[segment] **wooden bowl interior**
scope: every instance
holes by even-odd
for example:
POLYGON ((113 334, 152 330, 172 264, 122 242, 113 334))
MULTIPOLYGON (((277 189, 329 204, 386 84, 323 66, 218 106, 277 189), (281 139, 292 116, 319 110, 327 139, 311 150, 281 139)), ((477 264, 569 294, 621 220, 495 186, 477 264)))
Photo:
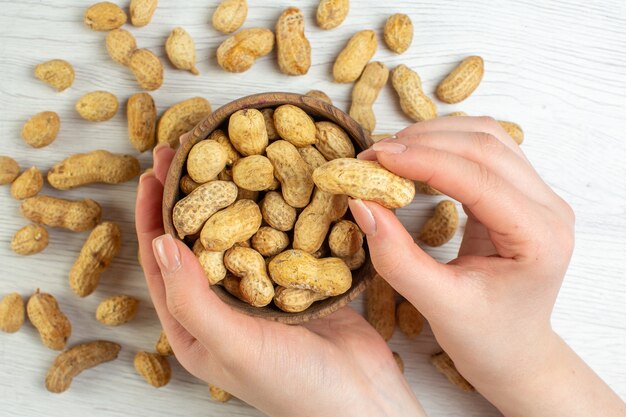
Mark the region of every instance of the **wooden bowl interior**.
MULTIPOLYGON (((237 111, 246 108, 262 109, 269 107, 273 108, 285 104, 290 104, 300 107, 317 120, 329 120, 341 126, 352 139, 357 152, 369 148, 373 142, 368 134, 348 115, 334 106, 312 97, 287 93, 265 93, 245 97, 226 104, 201 121, 189 134, 190 138, 179 147, 169 169, 165 184, 163 202, 163 217, 165 232, 177 237, 172 219, 172 210, 177 201, 182 198, 179 186, 180 179, 186 174, 186 159, 191 148, 198 142, 206 139, 215 129, 221 128, 227 131, 228 118, 237 111)), ((328 315, 349 303, 363 291, 375 273, 366 248, 366 262, 361 268, 353 272, 352 286, 346 293, 315 303, 305 311, 298 313, 289 313, 281 311, 272 304, 261 308, 251 306, 231 295, 219 285, 210 286, 213 290, 225 303, 246 314, 289 324, 296 324, 328 315)))

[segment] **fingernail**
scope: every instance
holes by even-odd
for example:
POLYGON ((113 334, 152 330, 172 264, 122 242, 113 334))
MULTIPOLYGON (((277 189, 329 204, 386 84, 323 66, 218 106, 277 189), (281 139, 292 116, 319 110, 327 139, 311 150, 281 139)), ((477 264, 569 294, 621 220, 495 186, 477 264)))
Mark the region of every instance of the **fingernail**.
POLYGON ((358 154, 356 157, 357 159, 364 160, 371 160, 375 159, 375 152, 371 149, 366 149, 358 154))
POLYGON ((181 257, 177 246, 172 236, 168 234, 165 234, 153 240, 153 250, 159 262, 162 273, 166 274, 170 274, 177 271, 181 266, 181 257))
POLYGON ((375 235, 377 228, 376 221, 371 211, 363 201, 359 199, 354 199, 349 201, 349 205, 352 213, 356 221, 360 227, 363 232, 367 235, 375 235))
POLYGON ((148 177, 152 177, 154 176, 154 172, 152 168, 149 168, 140 176, 139 181, 140 186, 148 177))
POLYGON ((375 144, 370 148, 377 152, 380 152, 392 154, 399 154, 404 152, 408 148, 404 144, 396 142, 379 142, 375 144))
POLYGON ((171 147, 166 143, 159 143, 153 150, 153 156, 155 156, 163 149, 171 147))
POLYGON ((380 143, 387 142, 393 140, 398 139, 398 136, 396 135, 391 135, 376 142, 376 143, 380 143))

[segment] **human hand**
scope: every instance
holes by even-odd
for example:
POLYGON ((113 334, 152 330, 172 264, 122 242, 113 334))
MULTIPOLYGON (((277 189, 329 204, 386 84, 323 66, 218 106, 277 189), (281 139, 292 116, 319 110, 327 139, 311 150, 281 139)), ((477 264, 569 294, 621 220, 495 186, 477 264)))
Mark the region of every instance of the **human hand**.
POLYGON ((223 303, 209 287, 205 274, 194 255, 186 245, 164 234, 161 209, 164 180, 175 151, 166 146, 154 150, 154 170, 141 176, 136 206, 136 224, 142 265, 155 308, 177 359, 193 375, 222 388, 271 416, 290 416, 296 413, 303 416, 353 415, 368 416, 387 416, 424 415, 422 409, 396 364, 387 345, 362 317, 347 306, 327 317, 297 327, 246 316, 223 303))

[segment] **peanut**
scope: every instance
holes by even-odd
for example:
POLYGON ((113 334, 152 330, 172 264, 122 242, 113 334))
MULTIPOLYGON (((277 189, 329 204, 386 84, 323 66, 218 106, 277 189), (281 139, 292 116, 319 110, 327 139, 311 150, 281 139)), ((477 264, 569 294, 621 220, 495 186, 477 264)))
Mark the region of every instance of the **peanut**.
POLYGON ((130 62, 130 57, 137 48, 136 38, 128 31, 120 28, 121 29, 116 29, 109 32, 106 37, 106 48, 109 55, 113 60, 124 66, 129 66, 130 62))
POLYGON ((363 71, 363 69, 376 52, 377 46, 376 33, 371 30, 363 30, 356 33, 349 41, 345 47, 337 57, 333 67, 333 75, 335 82, 342 83, 349 83, 357 80, 363 71))
POLYGON ((173 355, 173 351, 168 340, 166 333, 162 330, 161 331, 159 338, 155 347, 156 352, 161 355, 164 356, 169 356, 173 355))
POLYGON ((293 7, 289 7, 283 11, 279 17, 275 27, 277 55, 279 68, 282 73, 289 75, 303 75, 307 73, 311 65, 311 48, 310 43, 306 37, 304 31, 304 16, 300 9, 293 7))
POLYGON ((424 94, 422 87, 421 80, 418 74, 403 64, 400 64, 391 72, 391 82, 399 97, 401 108, 406 115, 416 122, 420 122, 436 118, 437 116, 437 110, 433 101, 424 94))
POLYGON ((250 200, 256 203, 258 199, 259 195, 259 191, 252 191, 241 188, 238 188, 238 193, 236 201, 245 200, 250 200))
POLYGON ((265 121, 261 112, 255 109, 243 109, 236 112, 230 117, 228 125, 228 134, 232 144, 239 153, 246 156, 261 154, 265 151, 269 141, 265 125, 265 121))
POLYGON ((45 228, 39 225, 30 224, 17 231, 13 237, 11 243, 11 249, 19 255, 26 256, 35 254, 41 252, 47 247, 49 240, 49 235, 45 228))
POLYGON ((442 245, 452 239, 458 227, 459 219, 455 203, 449 200, 445 200, 438 203, 435 209, 434 215, 423 225, 418 238, 427 245, 433 247, 437 247, 442 245))
POLYGON ((248 9, 247 0, 223 0, 218 6, 214 12, 212 18, 212 23, 214 28, 219 31, 226 34, 231 33, 239 29, 243 24, 247 17, 248 9))
POLYGON ((127 15, 120 7, 113 3, 109 2, 99 2, 89 7, 85 13, 84 18, 84 23, 91 29, 97 31, 109 31, 121 27, 127 20, 127 15))
POLYGON ((227 156, 222 145, 217 142, 208 140, 203 140, 193 146, 189 153, 186 166, 189 176, 196 182, 203 184, 215 178, 226 167, 227 156))
POLYGON ((260 202, 260 207, 263 219, 273 228, 282 231, 288 231, 292 229, 295 223, 297 215, 295 208, 286 203, 281 194, 277 192, 272 191, 265 194, 264 199, 260 202))
POLYGON ((413 39, 413 25, 411 19, 405 14, 398 13, 389 17, 384 27, 384 39, 389 49, 398 54, 401 54, 409 48, 413 39))
POLYGON ((328 297, 322 294, 309 290, 305 289, 287 288, 278 286, 275 292, 274 303, 280 310, 291 313, 302 312, 311 306, 314 302, 326 299, 328 297))
POLYGON ((13 293, 7 295, 0 300, 0 330, 7 333, 14 333, 18 331, 24 323, 25 317, 25 312, 24 301, 19 293, 13 293))
POLYGON ((350 138, 344 130, 334 123, 327 121, 316 122, 316 147, 325 158, 330 161, 331 160, 341 158, 354 158, 355 154, 355 150, 350 138))
POLYGON ((462 101, 469 97, 476 89, 482 80, 484 72, 484 63, 482 58, 478 56, 470 56, 462 61, 438 86, 436 92, 438 98, 445 103, 454 104, 462 101))
POLYGON ((333 103, 331 99, 327 94, 320 90, 311 90, 305 94, 306 96, 316 98, 329 104, 332 105, 333 103))
POLYGON ((35 68, 34 73, 37 78, 55 89, 59 92, 61 92, 71 87, 75 78, 75 73, 71 64, 65 60, 55 59, 39 64, 35 68))
POLYGON ((349 12, 349 0, 321 0, 318 6, 316 14, 316 20, 319 27, 326 30, 334 29, 343 23, 349 12))
POLYGON ((339 194, 335 195, 316 189, 310 204, 305 208, 299 216, 294 228, 293 247, 309 253, 315 253, 322 245, 332 222, 338 220, 346 213, 348 206, 348 200, 347 196, 339 194))
POLYGON ((156 388, 159 388, 166 385, 171 380, 171 368, 166 356, 163 356, 157 353, 143 352, 139 352, 135 355, 134 362, 134 366, 138 374, 142 376, 148 383, 156 388))
POLYGON ((416 181, 416 187, 419 192, 423 194, 430 195, 440 195, 443 194, 428 184, 420 181, 416 181))
POLYGON ((186 197, 178 201, 174 207, 172 215, 173 223, 180 238, 198 233, 208 219, 220 210, 225 208, 234 203, 238 192, 237 187, 231 182, 217 180, 201 185, 192 192, 186 197))
POLYGON ((81 297, 89 296, 96 288, 100 280, 100 276, 111 263, 113 259, 119 252, 121 245, 121 235, 120 228, 115 223, 105 222, 96 227, 90 234, 83 246, 78 257, 70 271, 69 276, 70 286, 75 293, 81 297))
POLYGON ((144 152, 154 147, 156 140, 157 109, 153 98, 147 93, 136 93, 131 96, 127 103, 127 113, 128 133, 130 142, 135 149, 140 152, 144 152))
POLYGON ((132 25, 137 27, 141 27, 145 26, 150 23, 158 4, 158 0, 130 0, 130 17, 132 25))
POLYGON ((266 226, 260 227, 251 240, 252 247, 263 256, 267 257, 276 255, 286 249, 289 245, 290 241, 288 236, 285 232, 266 226))
POLYGON ((298 151, 303 160, 307 163, 312 171, 319 167, 327 162, 326 158, 322 155, 318 149, 312 146, 307 146, 305 147, 297 148, 298 151))
POLYGON ((462 111, 458 111, 454 112, 447 114, 447 117, 464 117, 468 116, 468 114, 462 111))
POLYGON ((334 224, 329 235, 328 241, 332 256, 342 258, 354 255, 363 247, 363 234, 356 224, 348 220, 341 220, 334 224))
POLYGON ((224 265, 224 251, 207 251, 202 245, 201 240, 196 240, 193 246, 193 251, 204 271, 210 285, 214 285, 223 280, 226 275, 227 271, 224 265))
POLYGON ((118 326, 131 321, 135 316, 139 302, 140 301, 132 297, 124 295, 118 295, 106 299, 99 304, 96 311, 96 319, 101 323, 107 326, 118 326))
POLYGON ((166 53, 169 59, 174 66, 179 69, 189 71, 194 75, 199 75, 199 71, 196 67, 196 55, 195 44, 191 36, 181 26, 173 29, 166 42, 166 53))
POLYGON ((317 259, 310 254, 300 250, 287 250, 274 257, 268 266, 271 278, 278 285, 289 288, 306 289, 328 296, 333 296, 345 293, 351 287, 352 281, 351 272, 341 260, 336 258, 329 258, 317 259))
POLYGON ((382 133, 384 134, 371 134, 371 138, 373 141, 374 142, 378 142, 384 139, 387 139, 395 135, 387 133, 382 133))
POLYGON ((168 143, 173 149, 178 146, 180 136, 192 129, 206 117, 211 113, 211 105, 206 99, 199 97, 194 97, 177 103, 164 112, 159 121, 157 129, 157 135, 158 143, 168 143))
POLYGON ((382 337, 386 341, 390 340, 394 333, 396 322, 396 315, 395 290, 381 277, 377 273, 367 288, 366 295, 366 316, 367 320, 382 337))
POLYGON ((49 111, 36 114, 27 121, 23 127, 21 133, 24 142, 34 148, 41 148, 49 145, 57 138, 61 125, 60 119, 57 113, 49 111))
POLYGON ((153 91, 159 89, 163 83, 163 74, 164 70, 163 65, 158 57, 150 51, 146 49, 136 49, 130 57, 129 66, 141 88, 149 91, 153 91))
POLYGON ((373 105, 377 98, 381 90, 387 82, 389 75, 389 70, 382 62, 372 62, 367 65, 358 81, 356 82, 352 91, 352 103, 349 112, 350 116, 356 120, 365 130, 371 132, 375 129, 376 123, 376 118, 373 109, 373 105))
POLYGON ((274 123, 279 136, 297 147, 302 147, 314 144, 316 141, 316 131, 313 119, 301 109, 293 105, 288 104, 277 107, 274 112, 274 123))
POLYGON ((398 304, 396 311, 396 320, 401 331, 409 338, 415 338, 421 333, 424 323, 424 318, 421 314, 411 303, 406 300, 404 300, 398 304))
POLYGON ((20 171, 18 163, 13 159, 7 156, 0 156, 0 185, 4 185, 12 183, 18 176, 20 171))
POLYGON ((277 132, 275 126, 273 117, 274 113, 274 108, 266 108, 261 110, 261 112, 264 118, 266 129, 268 136, 269 141, 272 141, 280 139, 280 137, 277 132))
POLYGON ((241 293, 240 286, 241 278, 236 276, 231 273, 227 273, 226 277, 220 282, 226 291, 238 299, 242 301, 246 302, 241 293))
POLYGON ((29 299, 27 305, 27 314, 29 319, 33 325, 39 332, 42 343, 48 348, 56 350, 62 350, 65 346, 71 334, 72 327, 70 322, 66 316, 60 309, 56 299, 51 295, 37 290, 29 299))
POLYGON ((191 179, 190 175, 185 175, 181 178, 180 183, 180 188, 183 194, 187 195, 191 194, 194 190, 200 186, 201 184, 197 183, 191 179))
POLYGON ((51 227, 58 227, 65 228, 72 231, 79 232, 93 229, 100 221, 102 209, 98 203, 90 199, 78 200, 68 200, 47 196, 36 196, 23 201, 20 210, 24 217, 33 222, 51 227))
POLYGON ((229 249, 236 243, 249 239, 256 233, 260 226, 262 221, 262 217, 258 205, 250 200, 245 199, 238 201, 231 206, 214 214, 207 221, 202 229, 200 238, 203 245, 208 251, 223 251, 229 249))
POLYGON ((228 402, 232 397, 232 395, 224 390, 214 385, 209 384, 209 391, 211 398, 215 400, 216 401, 223 403, 228 402))
POLYGON ((435 354, 431 356, 431 362, 439 372, 443 374, 451 383, 464 392, 472 392, 476 390, 458 371, 455 366, 454 363, 447 353, 442 351, 442 352, 435 354))
POLYGON ((20 200, 32 197, 39 193, 43 186, 43 180, 41 172, 35 167, 31 167, 14 180, 11 186, 11 193, 14 198, 20 200))
POLYGON ((517 124, 513 122, 505 121, 500 121, 498 122, 510 137, 519 145, 521 145, 524 139, 524 133, 521 127, 517 124))
POLYGON ((207 139, 216 141, 222 145, 223 149, 227 156, 226 163, 231 166, 241 158, 241 156, 231 143, 230 140, 223 130, 217 129, 211 133, 207 139))
POLYGON ((81 186, 95 183, 116 184, 122 183, 130 180, 136 177, 140 171, 139 161, 135 157, 128 155, 116 155, 104 150, 98 150, 84 154, 76 154, 69 157, 52 167, 48 174, 47 178, 50 185, 55 188, 61 190, 65 190, 75 188, 81 186))
POLYGON ((392 352, 393 357, 398 367, 402 373, 404 373, 405 365, 404 367, 404 362, 401 357, 397 352, 392 352))
POLYGON ((309 167, 292 144, 283 140, 279 140, 274 142, 266 148, 267 156, 274 166, 275 174, 276 178, 280 181, 282 194, 285 201, 293 207, 298 208, 305 207, 309 202, 314 186, 309 167))
POLYGON ((239 159, 233 166, 232 171, 234 183, 241 188, 252 191, 262 191, 270 188, 275 180, 274 175, 274 169, 272 164, 269 159, 261 155, 253 155, 239 159))
POLYGON ((260 28, 249 28, 241 31, 227 39, 218 47, 217 54, 217 59, 218 63, 224 70, 237 73, 246 71, 253 65, 257 58, 264 56, 270 53, 274 47, 274 35, 271 30, 260 28))
POLYGON ((352 271, 356 270, 363 266, 366 260, 366 256, 365 249, 361 247, 354 255, 340 258, 345 263, 348 268, 352 271))
POLYGON ((341 158, 331 161, 313 171, 313 180, 320 190, 334 194, 346 194, 353 198, 374 201, 388 208, 399 208, 407 205, 413 200, 415 193, 415 186, 413 182, 393 174, 376 162, 345 158, 341 158))
POLYGON ((228 250, 224 256, 224 264, 229 271, 241 278, 240 285, 241 297, 252 306, 261 307, 268 305, 272 300, 274 296, 274 288, 272 283, 267 274, 265 262, 262 256, 256 251, 252 249, 243 247, 235 247, 228 250))
POLYGON ((106 91, 96 91, 87 94, 81 97, 76 104, 75 109, 83 119, 94 122, 106 121, 114 117, 118 110, 119 105, 116 96, 106 91))
POLYGON ((67 390, 72 382, 73 378, 85 370, 96 366, 102 363, 116 359, 121 348, 120 344, 106 341, 96 341, 77 345, 59 354, 48 371, 45 380, 45 384, 48 391, 55 393, 60 393, 67 390))

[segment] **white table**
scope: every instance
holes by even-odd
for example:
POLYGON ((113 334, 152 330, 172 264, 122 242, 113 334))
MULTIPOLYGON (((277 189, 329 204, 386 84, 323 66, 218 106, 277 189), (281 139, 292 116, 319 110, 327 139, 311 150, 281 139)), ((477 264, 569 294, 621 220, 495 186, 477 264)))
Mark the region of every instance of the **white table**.
MULTIPOLYGON (((307 76, 289 78, 278 73, 274 54, 261 59, 247 74, 227 74, 216 65, 215 49, 224 38, 208 25, 215 1, 188 0, 183 2, 162 0, 151 25, 141 29, 130 28, 141 45, 164 57, 164 42, 172 27, 184 26, 196 40, 201 77, 175 70, 167 63, 164 86, 154 96, 160 112, 177 101, 197 95, 207 97, 216 108, 240 96, 267 91, 307 92, 311 87, 326 91, 341 109, 349 106, 351 86, 331 83, 332 61, 352 33, 368 27, 381 32, 386 16, 397 11, 411 15, 416 29, 413 45, 405 55, 393 55, 381 42, 375 58, 392 67, 403 62, 419 72, 429 93, 462 56, 478 53, 486 59, 486 74, 482 85, 470 99, 456 107, 439 104, 440 114, 456 110, 520 122, 527 134, 523 148, 544 178, 573 206, 577 214, 577 247, 554 313, 554 327, 621 396, 626 396, 626 182, 626 82, 626 3, 620 0, 569 1, 355 1, 346 23, 329 33, 318 29, 313 21, 317 1, 251 1, 246 27, 272 27, 281 9, 298 3, 307 16, 307 34, 313 45, 313 66, 307 76)), ((28 323, 15 335, 0 334, 0 415, 13 416, 233 416, 257 416, 261 413, 236 400, 224 405, 211 402, 205 386, 175 363, 172 383, 158 391, 147 385, 133 370, 132 361, 135 351, 152 349, 160 329, 136 257, 133 215, 136 180, 120 186, 91 186, 62 193, 71 198, 92 197, 104 206, 104 219, 119 221, 125 234, 122 252, 104 276, 96 293, 84 300, 73 296, 67 285, 67 274, 87 234, 51 230, 51 243, 44 253, 28 258, 18 258, 8 249, 12 234, 25 223, 7 187, 0 187, 0 294, 17 291, 26 296, 38 288, 55 294, 75 327, 70 344, 97 338, 111 339, 124 345, 118 360, 81 375, 63 395, 48 394, 43 385, 44 373, 57 353, 43 347, 34 328, 28 323), (115 293, 127 293, 143 300, 136 320, 118 329, 103 328, 92 316, 99 301, 115 293)), ((88 91, 103 89, 115 93, 122 102, 139 89, 130 73, 107 57, 103 33, 92 32, 81 23, 89 0, 1 1, 0 7, 0 154, 12 155, 24 167, 35 165, 44 171, 71 153, 99 149, 136 154, 127 141, 124 107, 112 121, 94 124, 81 120, 73 109, 76 99, 88 91), (31 149, 20 140, 21 125, 34 113, 46 110, 58 111, 63 122, 58 141, 43 150, 31 149), (55 57, 69 60, 76 68, 76 81, 71 90, 58 94, 32 76, 35 64, 55 57)), ((458 392, 427 361, 437 344, 428 328, 414 343, 397 331, 390 346, 404 357, 408 380, 431 416, 496 416, 500 414, 478 395, 458 392)), ((400 113, 394 91, 387 85, 376 104, 379 132, 395 132, 411 122, 400 113)), ((399 214, 411 232, 417 232, 437 199, 421 196, 399 214)), ((452 259, 460 241, 460 232, 451 243, 431 253, 442 261, 452 259)), ((143 169, 151 165, 150 153, 141 156, 143 169)), ((59 195, 47 186, 44 193, 59 195)))

